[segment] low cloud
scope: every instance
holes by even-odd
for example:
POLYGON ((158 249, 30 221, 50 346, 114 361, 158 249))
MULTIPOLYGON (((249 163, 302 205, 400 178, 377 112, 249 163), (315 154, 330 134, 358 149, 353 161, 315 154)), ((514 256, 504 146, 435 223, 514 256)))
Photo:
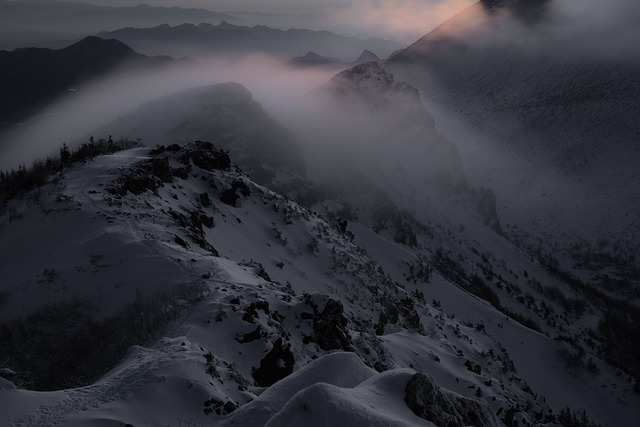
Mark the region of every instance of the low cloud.
POLYGON ((329 20, 346 28, 352 28, 352 32, 359 33, 364 36, 371 35, 379 35, 383 34, 402 41, 413 41, 431 30, 447 19, 474 3, 474 0, 353 0, 343 7, 335 8, 329 11, 329 20))
POLYGON ((550 3, 551 23, 549 29, 551 36, 559 38, 584 53, 601 56, 622 56, 625 60, 628 55, 636 58, 640 58, 640 50, 638 50, 638 40, 640 40, 640 27, 637 23, 640 19, 640 3, 636 0, 611 0, 604 2, 596 0, 556 0, 550 3))
POLYGON ((489 22, 486 15, 478 13, 467 15, 467 19, 458 19, 467 30, 467 34, 461 34, 461 28, 452 26, 444 28, 453 35, 459 35, 472 44, 510 47, 519 51, 525 50, 549 53, 556 52, 577 57, 585 55, 602 59, 620 59, 625 61, 640 58, 637 42, 640 38, 640 3, 636 0, 612 0, 605 2, 594 0, 550 0, 543 2, 523 5, 515 12, 506 7, 493 13, 489 22), (529 21, 520 19, 516 13, 529 9, 541 8, 540 19, 529 21))
MULTIPOLYGON (((30 165, 34 160, 57 154, 58 148, 64 143, 74 145, 84 141, 95 131, 121 116, 134 111, 141 105, 164 96, 191 88, 235 81, 245 86, 270 114, 279 119, 295 110, 295 105, 311 90, 328 80, 336 72, 320 69, 297 70, 265 54, 233 57, 221 57, 205 62, 176 63, 172 66, 152 71, 115 74, 80 88, 76 92, 49 106, 37 117, 14 129, 0 141, 0 170, 16 168, 21 164, 30 165)), ((96 133, 95 137, 107 137, 96 133)), ((142 141, 151 145, 153 141, 142 141)))

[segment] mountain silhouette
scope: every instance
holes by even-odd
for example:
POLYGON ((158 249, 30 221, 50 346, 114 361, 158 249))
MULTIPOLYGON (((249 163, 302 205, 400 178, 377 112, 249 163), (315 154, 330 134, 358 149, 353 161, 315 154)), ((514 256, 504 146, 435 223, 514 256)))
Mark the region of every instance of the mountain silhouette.
POLYGON ((118 40, 105 40, 94 36, 90 36, 66 48, 58 50, 39 48, 23 48, 10 51, 0 51, 0 120, 9 122, 26 118, 61 95, 92 79, 102 76, 125 64, 129 64, 134 67, 146 65, 150 66, 170 61, 170 59, 161 57, 151 58, 137 53, 118 40))

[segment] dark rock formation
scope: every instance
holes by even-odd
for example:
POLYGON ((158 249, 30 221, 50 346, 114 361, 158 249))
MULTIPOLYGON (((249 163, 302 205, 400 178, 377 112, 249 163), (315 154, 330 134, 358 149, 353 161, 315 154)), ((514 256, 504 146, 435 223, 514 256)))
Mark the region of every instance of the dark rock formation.
POLYGON ((496 206, 496 197, 494 193, 491 189, 481 188, 479 190, 477 206, 477 210, 483 221, 483 223, 491 228, 499 234, 502 235, 503 233, 498 216, 496 206))
POLYGON ((109 193, 124 196, 129 192, 135 195, 141 194, 147 191, 154 191, 163 185, 163 183, 169 183, 173 182, 173 177, 169 163, 168 158, 157 158, 157 157, 139 163, 130 171, 119 178, 109 189, 109 193))
POLYGON ((274 343, 272 349, 260 362, 260 367, 253 370, 252 375, 257 384, 262 387, 268 387, 292 373, 295 361, 294 356, 290 348, 290 344, 283 344, 282 338, 278 338, 274 343))
POLYGON ((406 402, 408 407, 418 416, 439 426, 446 427, 462 427, 466 426, 485 427, 497 427, 497 423, 493 413, 486 403, 457 395, 453 393, 440 389, 431 377, 421 373, 416 373, 406 386, 406 402))
POLYGON ((331 298, 326 303, 325 307, 321 313, 315 313, 313 320, 313 327, 315 334, 314 338, 319 347, 326 351, 338 349, 342 349, 348 351, 352 350, 350 340, 345 330, 348 320, 343 314, 344 309, 342 303, 338 300, 331 298))

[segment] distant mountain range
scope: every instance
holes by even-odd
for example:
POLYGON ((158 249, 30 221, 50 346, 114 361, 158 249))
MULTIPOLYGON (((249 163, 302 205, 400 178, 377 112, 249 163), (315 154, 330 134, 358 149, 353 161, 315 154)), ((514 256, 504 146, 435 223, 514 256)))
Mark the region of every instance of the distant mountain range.
POLYGON ((158 66, 173 61, 167 57, 159 57, 151 58, 137 53, 117 40, 106 40, 91 36, 64 49, 56 50, 41 48, 25 48, 12 51, 0 51, 0 122, 20 120, 36 112, 50 102, 63 95, 72 92, 81 85, 93 79, 104 75, 120 67, 130 67, 134 68, 158 66))
POLYGON ((130 7, 113 7, 71 2, 41 1, 9 1, 1 0, 0 5, 0 49, 10 49, 29 46, 58 48, 69 42, 93 34, 97 31, 108 31, 128 26, 139 27, 149 27, 165 23, 177 25, 187 22, 197 22, 218 23, 222 21, 245 22, 227 14, 201 9, 170 7, 159 7, 142 4, 130 7))
POLYGON ((323 56, 332 57, 345 61, 352 61, 365 50, 370 50, 382 57, 387 57, 394 51, 404 46, 400 43, 390 40, 375 38, 363 39, 338 35, 330 32, 299 29, 280 30, 260 25, 251 27, 234 25, 225 21, 217 25, 202 23, 198 25, 188 24, 173 26, 166 24, 150 28, 125 28, 110 32, 99 33, 100 37, 117 39, 130 46, 137 51, 149 55, 167 55, 175 57, 198 57, 225 54, 262 53, 288 58, 300 56, 309 50, 323 56))

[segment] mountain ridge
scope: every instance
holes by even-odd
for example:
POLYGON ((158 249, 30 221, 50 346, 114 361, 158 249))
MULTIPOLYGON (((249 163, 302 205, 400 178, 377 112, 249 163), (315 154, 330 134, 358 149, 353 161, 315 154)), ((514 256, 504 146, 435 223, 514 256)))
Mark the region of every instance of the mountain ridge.
POLYGON ((205 56, 227 54, 233 55, 262 52, 282 57, 289 57, 313 50, 322 55, 338 57, 343 60, 351 60, 365 50, 375 51, 384 57, 403 45, 393 41, 375 38, 363 39, 339 35, 326 31, 316 31, 292 28, 285 30, 272 28, 262 25, 248 26, 234 25, 225 21, 217 25, 199 24, 201 25, 185 24, 177 26, 163 25, 150 28, 126 28, 113 31, 100 33, 99 36, 119 39, 136 50, 148 54, 164 54, 172 56, 205 56), (163 42, 164 46, 156 46, 159 41, 163 42))
MULTIPOLYGON (((114 422, 154 425, 190 412, 200 422, 216 422, 248 414, 246 425, 255 425, 253 412, 270 403, 263 387, 282 387, 294 397, 270 423, 277 424, 283 417, 329 415, 334 402, 352 407, 360 426, 376 417, 408 420, 409 425, 441 425, 441 419, 458 419, 460 410, 495 413, 504 426, 515 420, 546 424, 559 420, 561 410, 585 411, 603 425, 627 425, 636 400, 627 377, 597 357, 597 349, 584 340, 586 325, 576 321, 597 308, 482 221, 473 191, 451 192, 437 182, 414 189, 398 185, 384 197, 384 181, 373 180, 335 195, 314 181, 305 181, 281 164, 266 187, 257 184, 216 147, 230 142, 246 126, 233 113, 209 118, 227 131, 214 142, 145 138, 154 148, 134 147, 87 159, 76 153, 92 151, 92 141, 69 154, 77 163, 58 160, 63 170, 45 178, 45 183, 7 201, 1 219, 2 249, 3 335, 13 343, 0 346, 11 378, 18 382, 42 368, 42 349, 64 349, 65 368, 57 369, 45 393, 18 390, 5 383, 0 391, 8 419, 27 424, 62 422, 83 426, 109 414, 114 422), (342 384, 296 388, 300 381, 316 383, 318 378, 306 373, 336 350, 350 352, 348 366, 374 375, 350 392, 342 384), (355 394, 394 398, 394 410, 383 415, 368 413, 355 394), (76 318, 74 333, 50 341, 46 332, 76 318), (466 397, 460 407, 443 405, 452 397, 445 389, 466 397), (32 325, 31 340, 18 339, 26 324, 32 325), (140 414, 139 406, 154 401, 154 413, 140 414), (443 403, 437 419, 426 408, 443 403), (315 396, 324 396, 328 406, 315 406, 315 396), (588 359, 600 371, 597 375, 586 369, 588 359), (410 408, 400 397, 418 397, 410 408), (307 401, 312 411, 295 410, 307 401), (598 403, 611 396, 611 406, 598 403), (431 388, 435 401, 426 399, 431 388), (59 242, 51 253, 50 242, 59 242), (433 381, 416 374, 430 374, 433 381)), ((385 94, 388 76, 378 65, 366 64, 351 76, 363 96, 409 98, 426 115, 415 89, 385 94)), ((214 99, 229 108, 251 95, 237 85, 222 85, 231 95, 214 99)), ((418 129, 434 131, 428 116, 418 129)), ((348 73, 331 83, 347 86, 348 73)), ((429 148, 429 139, 412 142, 429 148)))
POLYGON ((4 121, 14 121, 26 118, 60 96, 74 91, 79 86, 93 79, 104 76, 120 67, 141 67, 159 66, 171 62, 170 57, 148 57, 137 53, 123 43, 114 39, 106 40, 93 36, 89 36, 71 46, 57 50, 42 48, 22 48, 11 51, 0 51, 0 96, 0 118, 4 121))

